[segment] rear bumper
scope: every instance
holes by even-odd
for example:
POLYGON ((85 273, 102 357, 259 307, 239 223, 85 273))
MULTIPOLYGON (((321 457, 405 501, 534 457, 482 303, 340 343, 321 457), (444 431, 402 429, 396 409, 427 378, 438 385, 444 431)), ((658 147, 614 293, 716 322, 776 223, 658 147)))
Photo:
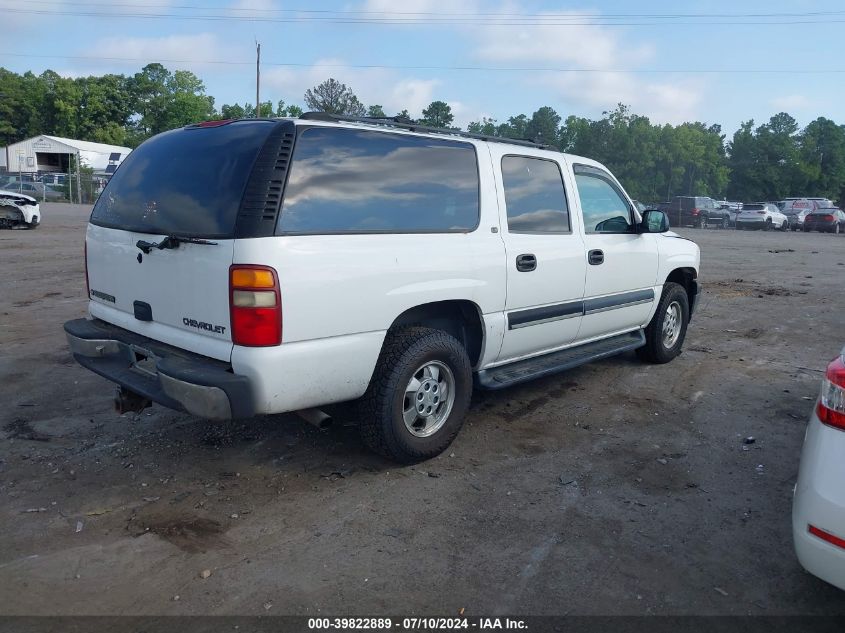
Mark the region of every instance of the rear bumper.
POLYGON ((809 532, 810 525, 841 538, 845 538, 845 488, 841 485, 845 475, 845 462, 841 459, 845 451, 845 432, 823 425, 814 412, 808 424, 793 502, 793 536, 796 553, 801 564, 807 571, 840 588, 845 590, 845 549, 827 542, 809 532))
POLYGON ((837 223, 836 221, 832 222, 808 222, 804 221, 803 227, 805 230, 812 231, 816 230, 821 231, 827 231, 834 230, 837 223))
POLYGON ((77 319, 65 323, 64 327, 69 345, 75 360, 83 366, 113 382, 164 406, 208 419, 219 420, 252 417, 255 413, 250 383, 248 378, 234 374, 229 364, 185 351, 144 337, 99 320, 77 319))

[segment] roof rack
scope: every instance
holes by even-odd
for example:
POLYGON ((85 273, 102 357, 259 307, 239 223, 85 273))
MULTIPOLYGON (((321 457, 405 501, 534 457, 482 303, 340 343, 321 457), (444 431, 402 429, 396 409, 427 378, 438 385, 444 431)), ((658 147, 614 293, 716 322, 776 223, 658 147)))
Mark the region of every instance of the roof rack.
POLYGON ((496 142, 556 151, 554 147, 548 144, 526 139, 518 139, 477 134, 445 128, 432 127, 415 123, 408 118, 399 116, 391 117, 361 117, 345 115, 338 115, 321 112, 306 112, 299 116, 299 119, 332 122, 354 122, 398 128, 410 131, 441 134, 449 136, 456 136, 491 142, 496 142))

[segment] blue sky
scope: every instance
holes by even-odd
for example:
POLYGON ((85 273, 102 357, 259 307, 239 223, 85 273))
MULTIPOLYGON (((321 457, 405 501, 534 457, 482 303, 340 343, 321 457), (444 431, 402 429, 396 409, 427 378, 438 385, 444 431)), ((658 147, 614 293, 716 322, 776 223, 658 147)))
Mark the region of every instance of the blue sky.
POLYGON ((687 2, 600 0, 578 2, 455 0, 351 0, 347 1, 265 0, 0 0, 3 28, 0 65, 18 72, 51 70, 74 76, 111 72, 134 73, 147 62, 160 61, 170 69, 187 68, 201 77, 217 104, 254 101, 254 40, 262 42, 262 98, 303 105, 303 91, 330 76, 347 83, 365 104, 380 103, 390 115, 405 107, 415 116, 434 98, 450 102, 460 125, 485 115, 499 120, 549 104, 563 116, 573 114, 596 118, 620 101, 658 122, 694 120, 721 124, 729 135, 749 117, 760 123, 779 111, 789 111, 802 125, 821 115, 845 124, 845 4, 840 0, 691 0, 687 2))

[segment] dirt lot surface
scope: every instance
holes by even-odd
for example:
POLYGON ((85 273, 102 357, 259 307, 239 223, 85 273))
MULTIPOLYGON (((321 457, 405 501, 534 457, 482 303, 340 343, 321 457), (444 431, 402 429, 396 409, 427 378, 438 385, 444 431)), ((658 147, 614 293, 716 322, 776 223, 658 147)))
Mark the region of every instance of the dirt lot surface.
POLYGON ((113 385, 74 364, 65 344, 61 323, 86 313, 82 245, 87 208, 48 204, 39 230, 0 232, 0 510, 0 612, 7 614, 455 614, 462 608, 471 614, 845 614, 845 594, 803 572, 793 555, 790 526, 791 499, 804 430, 824 367, 845 342, 842 326, 845 236, 705 230, 684 232, 700 243, 705 294, 690 329, 683 356, 667 366, 644 366, 632 353, 499 393, 477 393, 463 431, 445 456, 414 467, 398 467, 366 452, 349 422, 322 433, 289 414, 219 425, 154 406, 142 414, 118 416, 111 409, 113 385))

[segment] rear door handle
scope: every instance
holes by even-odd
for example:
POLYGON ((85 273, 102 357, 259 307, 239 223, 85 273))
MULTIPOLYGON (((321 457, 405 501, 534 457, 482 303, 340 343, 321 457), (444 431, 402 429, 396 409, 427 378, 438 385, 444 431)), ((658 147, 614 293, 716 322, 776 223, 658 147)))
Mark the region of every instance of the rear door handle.
POLYGON ((591 265, 601 265, 604 261, 604 254, 602 250, 597 249, 595 250, 590 250, 588 253, 588 263, 591 265))
POLYGON ((516 257, 516 267, 519 272, 529 272, 535 270, 537 266, 537 260, 534 254, 523 254, 516 257))

